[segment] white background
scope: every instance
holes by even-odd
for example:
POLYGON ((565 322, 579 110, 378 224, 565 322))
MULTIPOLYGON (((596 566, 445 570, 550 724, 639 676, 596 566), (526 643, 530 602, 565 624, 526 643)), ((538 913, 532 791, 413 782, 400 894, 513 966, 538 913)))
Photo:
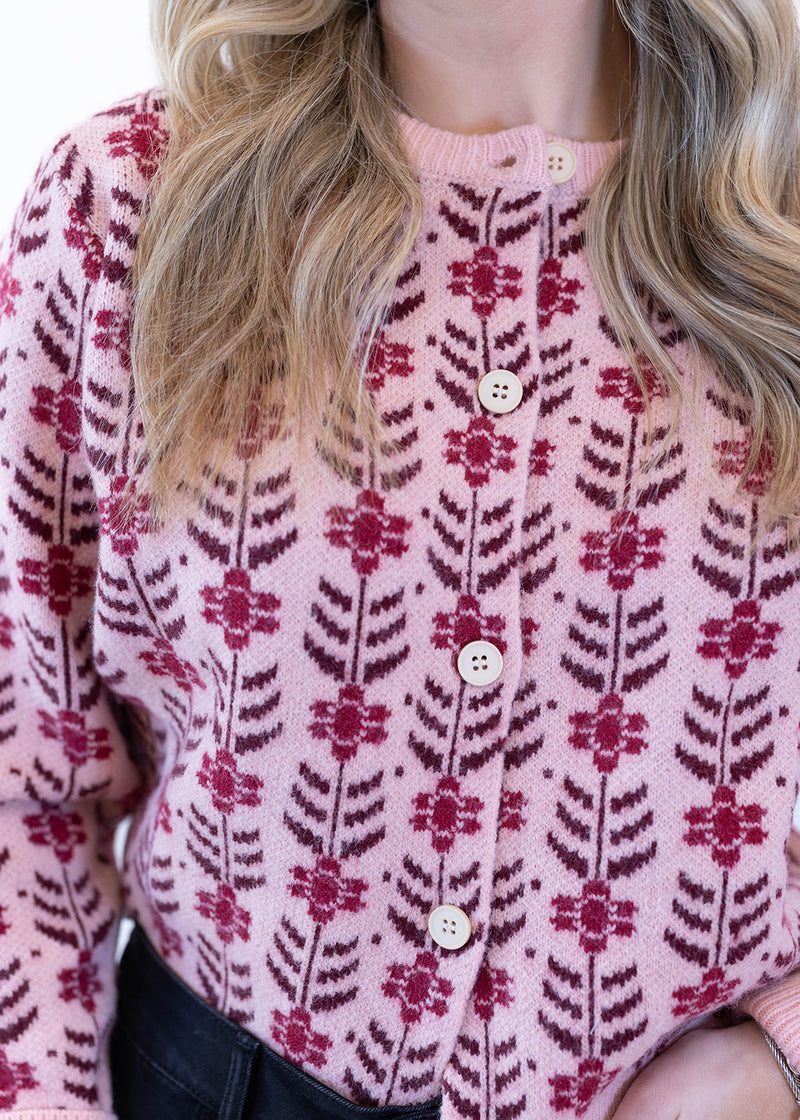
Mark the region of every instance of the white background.
MULTIPOLYGON (((0 0, 0 201, 0 237, 5 230, 42 154, 73 124, 123 98, 159 82, 148 37, 148 0, 0 0)), ((800 830, 800 800, 794 820, 800 830)))
POLYGON ((41 156, 67 130, 81 120, 138 91, 158 83, 148 35, 148 0, 0 0, 0 230, 4 233, 41 156))

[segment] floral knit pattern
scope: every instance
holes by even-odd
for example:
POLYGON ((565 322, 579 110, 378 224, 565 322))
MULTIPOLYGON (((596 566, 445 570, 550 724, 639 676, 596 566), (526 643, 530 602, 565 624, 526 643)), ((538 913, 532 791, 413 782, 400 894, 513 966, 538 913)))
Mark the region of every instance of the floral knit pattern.
MULTIPOLYGON (((772 464, 767 447, 745 487, 738 487, 751 437, 742 408, 696 360, 665 310, 647 308, 693 399, 664 455, 655 455, 672 422, 672 404, 649 369, 651 444, 641 389, 599 303, 584 257, 587 194, 615 145, 577 145, 578 172, 559 186, 548 177, 544 134, 533 126, 492 136, 458 137, 400 118, 424 199, 424 223, 369 359, 367 380, 390 437, 391 471, 351 431, 330 424, 337 437, 300 473, 290 435, 265 466, 257 417, 224 470, 181 490, 166 521, 152 522, 146 474, 132 478, 142 440, 130 365, 129 276, 145 194, 169 135, 167 106, 157 89, 101 113, 65 137, 43 163, 0 254, 0 789, 0 1113, 64 1108, 66 1118, 111 1112, 105 1042, 113 1010, 113 940, 122 897, 169 965, 211 1005, 346 1097, 367 1105, 421 1102, 442 1093, 442 1120, 604 1119, 627 1078, 673 1037, 799 967, 800 890, 784 856, 798 784, 800 562, 780 528, 764 534, 762 504, 772 464), (501 676, 482 689, 462 679, 455 665, 464 644, 490 640, 504 656, 501 676), (430 939, 426 917, 443 902, 466 911, 474 932, 464 948, 448 952, 430 939), (510 370, 522 381, 522 402, 507 415, 485 410, 475 388, 492 369, 510 370), (121 877, 108 850, 114 822, 135 813, 121 877)), ((800 1065, 800 1031, 780 1039, 800 1065)))

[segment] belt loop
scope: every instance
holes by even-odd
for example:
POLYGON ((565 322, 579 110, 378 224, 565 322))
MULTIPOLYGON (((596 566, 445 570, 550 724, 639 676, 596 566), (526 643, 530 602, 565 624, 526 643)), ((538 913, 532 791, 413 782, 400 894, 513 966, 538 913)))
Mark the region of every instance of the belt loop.
POLYGON ((251 1080, 254 1062, 259 1045, 257 1040, 241 1031, 235 1038, 226 1086, 217 1120, 244 1120, 244 1109, 251 1080))

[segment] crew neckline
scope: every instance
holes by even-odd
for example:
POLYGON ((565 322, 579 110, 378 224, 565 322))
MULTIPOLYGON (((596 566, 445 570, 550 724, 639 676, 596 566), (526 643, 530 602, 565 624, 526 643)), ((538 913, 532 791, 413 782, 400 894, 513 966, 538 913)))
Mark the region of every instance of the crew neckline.
POLYGON ((398 110, 399 123, 412 165, 421 177, 458 177, 471 182, 489 180, 493 181, 518 182, 581 193, 589 190, 607 164, 620 153, 624 141, 577 141, 547 133, 537 124, 527 124, 491 133, 460 134, 438 128, 398 110), (548 145, 563 144, 574 152, 576 163, 575 174, 563 184, 555 184, 548 170, 548 145))

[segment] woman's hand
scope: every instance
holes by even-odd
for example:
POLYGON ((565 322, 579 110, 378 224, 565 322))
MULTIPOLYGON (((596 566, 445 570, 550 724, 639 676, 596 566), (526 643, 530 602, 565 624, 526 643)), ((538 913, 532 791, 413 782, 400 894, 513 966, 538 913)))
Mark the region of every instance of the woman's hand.
POLYGON ((739 1026, 723 1029, 700 1029, 689 1032, 649 1064, 630 1085, 612 1120, 798 1120, 800 1111, 786 1082, 756 1023, 748 1022, 739 1026))

